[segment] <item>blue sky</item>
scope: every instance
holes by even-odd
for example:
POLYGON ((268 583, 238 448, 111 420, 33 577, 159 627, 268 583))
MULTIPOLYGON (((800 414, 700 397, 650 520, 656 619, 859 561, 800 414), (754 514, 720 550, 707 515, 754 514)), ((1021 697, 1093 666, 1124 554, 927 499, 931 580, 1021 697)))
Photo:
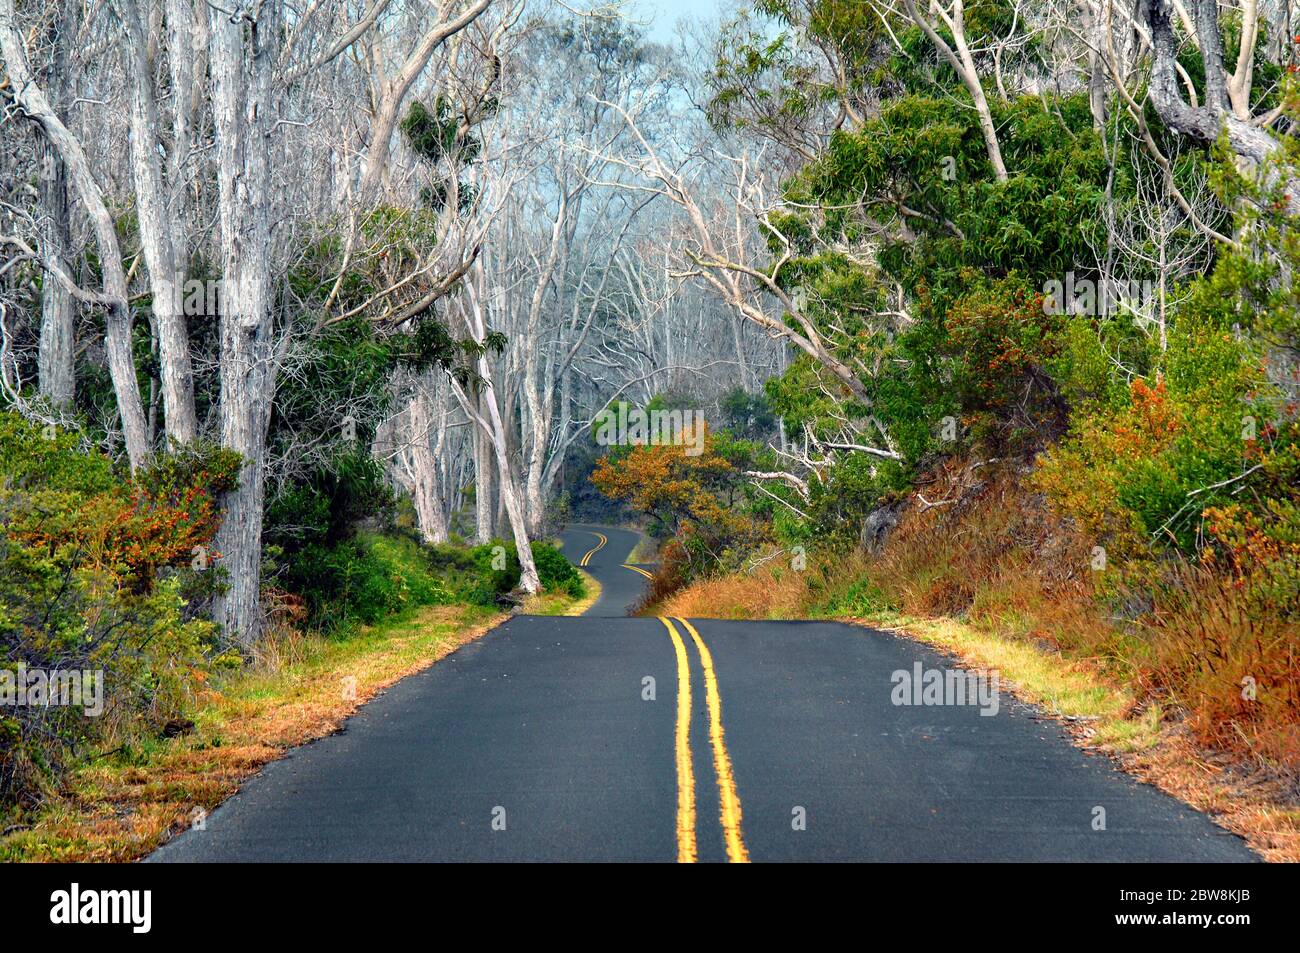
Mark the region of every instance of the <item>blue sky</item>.
POLYGON ((630 12, 635 14, 636 19, 643 21, 653 21, 647 24, 651 39, 666 41, 673 39, 675 22, 683 16, 712 15, 721 7, 721 0, 632 0, 630 12))

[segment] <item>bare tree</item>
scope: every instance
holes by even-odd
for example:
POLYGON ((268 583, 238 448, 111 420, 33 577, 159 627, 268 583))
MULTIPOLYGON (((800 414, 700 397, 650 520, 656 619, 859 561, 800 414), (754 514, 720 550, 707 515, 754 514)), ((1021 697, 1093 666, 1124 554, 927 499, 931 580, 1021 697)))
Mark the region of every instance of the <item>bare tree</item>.
POLYGON ((139 467, 149 455, 148 432, 132 355, 131 338, 132 321, 127 279, 114 222, 82 145, 55 112, 41 86, 36 81, 29 68, 24 44, 16 19, 13 0, 0 0, 0 54, 4 58, 11 95, 20 113, 34 123, 62 161, 74 191, 91 220, 96 237, 102 272, 102 291, 92 292, 81 289, 66 272, 56 268, 52 273, 77 300, 106 308, 106 352, 115 391, 127 455, 133 467, 139 467))
POLYGON ((1233 73, 1226 72, 1217 0, 1192 0, 1196 42, 1204 70, 1204 104, 1189 102, 1180 92, 1177 68, 1178 44, 1173 24, 1176 14, 1174 6, 1157 0, 1141 0, 1139 17, 1150 33, 1153 52, 1150 80, 1151 101, 1162 119, 1174 130, 1197 143, 1210 146, 1222 132, 1234 153, 1261 173, 1266 183, 1280 186, 1290 215, 1300 215, 1300 182, 1276 166, 1286 153, 1285 143, 1267 130, 1282 114, 1284 107, 1253 117, 1249 106, 1255 41, 1258 28, 1258 6, 1251 0, 1242 3, 1241 51, 1233 73))

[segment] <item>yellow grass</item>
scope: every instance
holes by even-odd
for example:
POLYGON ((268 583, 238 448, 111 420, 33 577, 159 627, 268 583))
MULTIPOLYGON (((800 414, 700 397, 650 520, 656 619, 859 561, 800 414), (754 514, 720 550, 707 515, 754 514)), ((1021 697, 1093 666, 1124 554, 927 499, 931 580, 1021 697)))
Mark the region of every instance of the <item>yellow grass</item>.
POLYGON ((128 861, 142 857, 188 823, 194 809, 211 810, 236 791, 242 782, 290 748, 333 732, 348 716, 380 690, 428 666, 502 622, 506 615, 479 607, 443 606, 422 608, 409 616, 385 622, 341 641, 293 632, 272 633, 257 662, 218 681, 199 703, 193 732, 175 739, 159 739, 94 760, 74 773, 64 797, 46 804, 29 827, 0 836, 0 859, 10 861, 128 861))
POLYGON ((588 594, 577 601, 564 592, 542 593, 531 597, 523 604, 522 613, 530 615, 565 616, 580 616, 590 609, 599 598, 602 590, 598 581, 581 567, 578 571, 582 578, 588 594))
POLYGON ((752 573, 741 573, 702 581, 673 594, 656 606, 647 607, 645 614, 731 619, 792 619, 805 618, 810 596, 807 577, 802 573, 783 567, 767 564, 752 573))

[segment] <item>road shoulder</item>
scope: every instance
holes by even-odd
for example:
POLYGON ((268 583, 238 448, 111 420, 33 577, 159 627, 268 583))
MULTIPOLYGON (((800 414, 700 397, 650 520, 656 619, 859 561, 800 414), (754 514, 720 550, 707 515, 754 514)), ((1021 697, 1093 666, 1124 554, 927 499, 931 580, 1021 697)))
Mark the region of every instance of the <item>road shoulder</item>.
POLYGON ((885 617, 837 619, 854 625, 887 631, 928 645, 971 669, 999 671, 1001 688, 1023 702, 1036 706, 1042 715, 1060 722, 1074 744, 1088 752, 1112 758, 1119 768, 1201 812, 1222 827, 1241 836, 1267 862, 1293 862, 1300 860, 1300 812, 1281 777, 1197 746, 1181 722, 1164 718, 1157 707, 1140 708, 1127 688, 1104 681, 1093 669, 1027 643, 1005 639, 954 619, 917 619, 892 615, 885 617))
POLYGON ((264 668, 252 666, 210 686, 197 701, 193 726, 175 738, 161 738, 136 750, 111 752, 76 771, 65 793, 49 798, 29 827, 7 830, 0 839, 0 861, 136 861, 184 829, 195 826, 268 763, 284 756, 290 749, 336 732, 367 701, 402 679, 425 669, 505 622, 510 615, 474 606, 427 606, 369 628, 346 641, 300 636, 275 647, 283 655, 264 668))

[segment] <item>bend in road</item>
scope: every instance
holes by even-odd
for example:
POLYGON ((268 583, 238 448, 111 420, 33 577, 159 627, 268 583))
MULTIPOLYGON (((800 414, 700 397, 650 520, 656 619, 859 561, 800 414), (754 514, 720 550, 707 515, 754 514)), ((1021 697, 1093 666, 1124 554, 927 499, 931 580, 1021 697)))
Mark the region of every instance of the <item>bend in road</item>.
POLYGON ((951 668, 951 663, 923 645, 883 632, 830 622, 749 622, 626 617, 643 592, 644 575, 627 562, 638 534, 614 527, 572 526, 563 534, 565 552, 601 582, 603 596, 580 618, 519 616, 374 699, 348 720, 344 731, 297 749, 268 767, 207 819, 205 830, 187 832, 156 852, 149 861, 361 861, 524 860, 1245 861, 1256 859, 1243 842, 1191 809, 1071 746, 1058 725, 1003 694, 991 718, 972 705, 896 705, 895 672, 951 668))

